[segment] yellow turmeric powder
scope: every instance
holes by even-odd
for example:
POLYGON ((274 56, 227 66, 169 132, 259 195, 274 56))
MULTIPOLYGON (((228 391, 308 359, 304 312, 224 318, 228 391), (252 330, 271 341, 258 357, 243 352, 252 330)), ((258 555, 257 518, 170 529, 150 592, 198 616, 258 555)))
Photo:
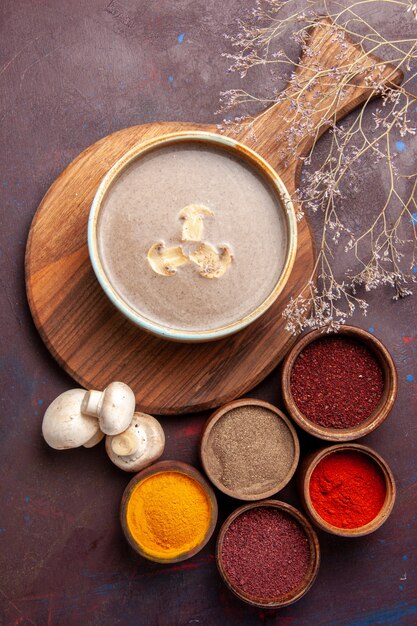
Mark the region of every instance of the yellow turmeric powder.
POLYGON ((138 483, 132 492, 128 502, 126 518, 128 528, 137 545, 149 556, 166 559, 174 558, 193 549, 202 542, 210 525, 211 505, 208 496, 198 482, 189 476, 178 471, 168 471, 155 474, 138 483))

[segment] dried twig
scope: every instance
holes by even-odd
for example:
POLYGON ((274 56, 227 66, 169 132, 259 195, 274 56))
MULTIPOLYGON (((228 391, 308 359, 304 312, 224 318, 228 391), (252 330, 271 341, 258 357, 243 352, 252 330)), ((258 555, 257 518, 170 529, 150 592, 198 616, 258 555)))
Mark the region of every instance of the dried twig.
MULTIPOLYGON (((322 232, 315 267, 301 294, 291 300, 284 311, 288 330, 296 334, 306 328, 322 328, 330 331, 338 329, 358 306, 366 315, 367 301, 357 295, 357 290, 368 291, 382 285, 393 286, 395 299, 411 294, 410 284, 416 280, 417 172, 409 171, 397 154, 405 144, 394 139, 417 133, 410 120, 417 112, 417 97, 411 90, 417 76, 417 38, 404 37, 396 39, 386 37, 361 14, 364 8, 388 6, 417 27, 417 2, 405 0, 359 0, 348 3, 339 1, 307 0, 303 9, 297 0, 257 0, 249 19, 238 23, 238 35, 227 36, 233 51, 224 55, 231 61, 230 71, 238 72, 242 78, 257 66, 270 66, 279 78, 289 81, 290 95, 291 125, 285 138, 294 155, 307 131, 313 139, 313 145, 304 163, 306 167, 296 197, 301 207, 300 218, 304 211, 323 212, 322 232), (291 38, 301 45, 304 59, 310 60, 315 53, 308 45, 308 30, 322 14, 328 14, 338 27, 338 31, 352 36, 367 52, 385 57, 396 70, 400 69, 407 75, 401 86, 388 85, 382 76, 386 63, 376 66, 367 83, 380 97, 379 107, 370 106, 371 96, 344 124, 337 124, 331 110, 335 102, 342 98, 353 76, 362 69, 357 62, 337 68, 317 68, 315 75, 302 82, 294 72, 294 61, 277 44, 290 34, 291 38), (349 227, 342 209, 347 191, 359 194, 363 166, 372 162, 385 169, 384 179, 389 181, 386 197, 377 215, 361 234, 349 227), (318 80, 332 86, 332 103, 315 99, 315 120, 319 109, 322 119, 312 125, 313 111, 306 102, 303 95, 318 80), (325 155, 315 168, 318 129, 326 121, 331 135, 325 155), (341 279, 335 275, 334 254, 340 242, 346 255, 345 270, 341 279), (289 76, 284 72, 290 68, 289 76)), ((221 113, 244 108, 253 104, 267 106, 279 102, 282 95, 277 91, 260 96, 251 94, 243 89, 232 89, 221 94, 221 113)), ((251 125, 251 120, 245 112, 232 120, 224 119, 223 125, 232 125, 238 130, 251 125)), ((295 66, 303 68, 303 59, 295 66)))

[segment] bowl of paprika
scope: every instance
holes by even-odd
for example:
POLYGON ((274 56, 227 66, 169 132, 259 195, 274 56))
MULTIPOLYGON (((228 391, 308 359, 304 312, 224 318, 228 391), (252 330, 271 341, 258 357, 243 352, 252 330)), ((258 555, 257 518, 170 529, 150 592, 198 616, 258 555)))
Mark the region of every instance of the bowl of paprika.
POLYGON ((388 518, 394 506, 396 490, 393 474, 385 460, 376 452, 367 446, 351 443, 341 443, 319 450, 307 457, 301 466, 299 477, 299 489, 304 508, 315 525, 327 532, 335 535, 347 537, 357 537, 369 534, 378 529, 388 518))
POLYGON ((281 382, 283 399, 288 413, 300 427, 312 435, 324 440, 340 442, 353 440, 367 435, 382 424, 392 409, 396 398, 398 385, 396 369, 392 358, 385 346, 372 334, 359 328, 351 326, 342 326, 337 334, 325 335, 319 330, 312 331, 306 334, 297 341, 286 357, 282 367, 281 382))

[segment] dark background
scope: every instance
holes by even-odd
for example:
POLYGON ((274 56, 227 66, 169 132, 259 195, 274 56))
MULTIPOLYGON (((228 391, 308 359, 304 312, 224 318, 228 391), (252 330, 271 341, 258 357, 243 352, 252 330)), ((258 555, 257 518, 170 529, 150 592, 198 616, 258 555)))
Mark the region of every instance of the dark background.
MULTIPOLYGON (((76 385, 55 363, 36 333, 25 298, 24 251, 31 220, 41 199, 56 176, 82 150, 108 133, 131 125, 160 120, 217 122, 218 92, 238 82, 226 74, 227 62, 219 53, 227 47, 222 33, 234 31, 234 18, 253 5, 250 0, 162 0, 151 2, 143 0, 2 0, 1 7, 0 110, 1 124, 1 315, 0 512, 0 625, 8 625, 206 625, 271 623, 281 626, 325 625, 346 626, 417 624, 416 575, 416 372, 415 301, 412 297, 394 304, 387 289, 369 293, 370 310, 367 318, 356 316, 353 322, 372 331, 389 347, 399 371, 399 394, 396 406, 383 426, 363 441, 385 456, 392 468, 398 484, 398 500, 389 521, 373 535, 351 541, 321 534, 322 564, 315 587, 299 603, 279 612, 262 612, 242 604, 230 594, 219 579, 213 557, 215 536, 203 551, 188 562, 170 567, 149 563, 135 556, 124 541, 118 522, 118 508, 123 490, 130 477, 107 461, 103 446, 58 453, 48 448, 41 438, 41 419, 46 406, 61 392, 76 385)), ((168 439, 164 457, 198 464, 197 451, 205 415, 161 418, 168 439)), ((375 172, 373 183, 351 198, 352 223, 359 227, 375 203, 375 193, 385 185, 375 172)), ((368 14, 377 26, 387 22, 390 34, 416 36, 417 28, 371 7, 368 14)), ((274 372, 250 394, 282 406, 279 390, 279 371, 274 372)), ((238 503, 219 495, 220 523, 238 503)), ((415 160, 417 142, 407 139, 400 158, 415 160)), ((255 73, 245 83, 256 89, 272 79, 255 73)), ((278 497, 300 506, 292 483, 278 497)), ((300 434, 302 453, 320 443, 300 434)), ((315 218, 315 234, 319 234, 319 218, 315 218)))

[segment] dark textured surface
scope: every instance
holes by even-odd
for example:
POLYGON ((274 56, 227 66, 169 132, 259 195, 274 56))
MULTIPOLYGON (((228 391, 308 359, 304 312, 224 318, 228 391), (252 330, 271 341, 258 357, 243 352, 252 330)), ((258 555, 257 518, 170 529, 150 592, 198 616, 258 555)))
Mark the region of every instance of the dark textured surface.
MULTIPOLYGON (((408 626, 417 622, 415 564, 416 523, 416 375, 415 299, 392 303, 389 291, 371 292, 369 318, 356 317, 353 322, 372 330, 389 347, 399 371, 399 398, 385 425, 362 441, 378 450, 391 465, 398 484, 398 501, 388 522, 373 535, 350 541, 320 534, 323 563, 314 587, 301 602, 277 613, 263 613, 247 607, 231 596, 218 577, 213 556, 214 540, 191 561, 171 567, 148 563, 133 555, 124 540, 118 522, 118 506, 129 477, 108 462, 103 447, 62 452, 49 450, 39 435, 43 408, 59 393, 72 386, 71 380, 59 369, 39 339, 31 321, 24 290, 23 260, 27 233, 36 207, 57 174, 82 150, 101 137, 120 128, 155 120, 215 121, 219 90, 231 85, 220 51, 224 46, 222 33, 229 29, 241 6, 251 7, 249 0, 160 2, 89 0, 5 0, 1 3, 2 37, 0 71, 2 224, 1 233, 1 287, 2 377, 0 439, 2 481, 0 494, 0 625, 111 625, 254 624, 266 622, 282 626, 327 625, 368 626, 382 624, 408 626)), ((166 457, 197 463, 197 446, 205 415, 161 419, 167 435, 166 457)), ((375 197, 374 190, 387 184, 377 178, 361 198, 352 195, 352 227, 362 222, 375 197)), ((277 370, 251 394, 281 406, 277 370)), ((220 521, 238 504, 219 495, 220 521)), ((390 34, 416 36, 398 20, 390 22, 390 34)), ((299 506, 292 481, 279 498, 299 506)), ((411 160, 417 149, 408 139, 402 158, 411 160)), ((302 435, 302 453, 318 443, 302 435)), ((369 16, 381 24, 385 15, 377 13, 369 16)))

